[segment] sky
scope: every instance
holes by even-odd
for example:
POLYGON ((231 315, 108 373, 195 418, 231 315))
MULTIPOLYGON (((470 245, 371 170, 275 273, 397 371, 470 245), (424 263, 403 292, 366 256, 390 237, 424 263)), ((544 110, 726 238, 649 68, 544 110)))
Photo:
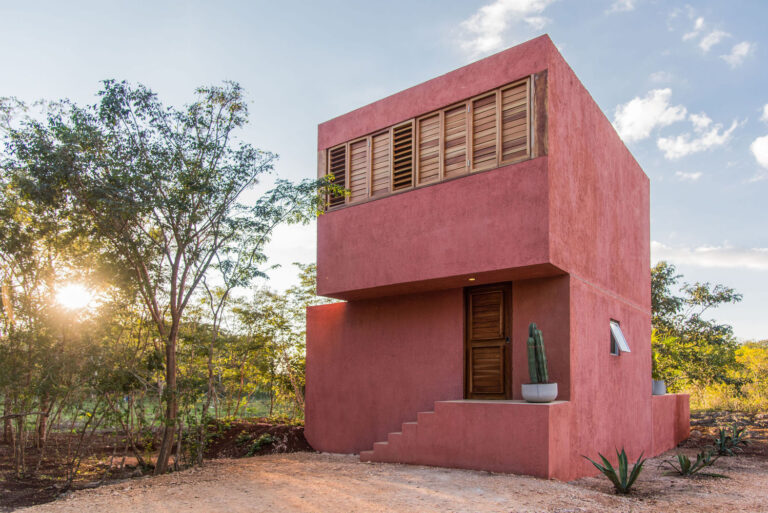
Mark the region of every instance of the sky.
MULTIPOLYGON (((94 103, 100 80, 111 78, 146 84, 168 104, 181 105, 192 100, 195 87, 234 79, 245 88, 250 103, 251 123, 239 136, 257 147, 279 153, 278 175, 295 180, 316 175, 317 124, 541 34, 547 32, 651 179, 651 219, 652 263, 663 259, 675 264, 686 280, 728 284, 744 295, 743 303, 717 309, 711 316, 733 325, 736 336, 742 339, 768 339, 768 73, 768 2, 706 0, 686 3, 669 0, 390 0, 386 2, 338 1, 253 1, 53 2, 0 0, 0 96, 13 96, 26 100, 69 98, 80 103, 94 103)), ((270 273, 269 287, 284 289, 296 279, 291 262, 314 262, 316 242, 314 225, 281 227, 267 250, 272 262, 281 266, 270 273)))

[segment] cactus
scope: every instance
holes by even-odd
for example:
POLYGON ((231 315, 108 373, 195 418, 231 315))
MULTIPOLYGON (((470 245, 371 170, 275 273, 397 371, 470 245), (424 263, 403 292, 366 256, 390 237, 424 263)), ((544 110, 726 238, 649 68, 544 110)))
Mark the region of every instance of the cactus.
POLYGON ((543 383, 548 383, 549 379, 548 373, 546 356, 543 341, 542 332, 537 327, 535 323, 529 324, 529 337, 527 342, 529 370, 530 378, 532 384, 543 383))

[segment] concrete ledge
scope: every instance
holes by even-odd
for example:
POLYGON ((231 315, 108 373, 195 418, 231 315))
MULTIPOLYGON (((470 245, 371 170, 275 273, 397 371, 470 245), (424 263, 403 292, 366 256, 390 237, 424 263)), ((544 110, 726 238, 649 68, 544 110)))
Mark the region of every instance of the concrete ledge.
POLYGON ((438 466, 532 475, 545 478, 570 479, 568 430, 570 423, 571 403, 567 401, 539 404, 515 401, 452 400, 435 402, 435 412, 427 417, 420 412, 418 422, 387 442, 374 444, 374 450, 361 455, 361 461, 378 461, 438 466))
POLYGON ((675 447, 689 436, 690 430, 690 410, 688 394, 669 394, 661 396, 652 396, 653 444, 653 455, 657 455, 675 447))

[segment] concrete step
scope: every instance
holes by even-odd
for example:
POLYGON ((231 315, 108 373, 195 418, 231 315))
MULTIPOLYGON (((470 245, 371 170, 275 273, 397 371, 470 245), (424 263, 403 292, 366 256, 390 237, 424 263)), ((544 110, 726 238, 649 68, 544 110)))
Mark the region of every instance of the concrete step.
POLYGON ((373 450, 369 450, 367 451, 361 451, 359 455, 361 463, 362 462, 368 462, 373 461, 374 452, 373 450))

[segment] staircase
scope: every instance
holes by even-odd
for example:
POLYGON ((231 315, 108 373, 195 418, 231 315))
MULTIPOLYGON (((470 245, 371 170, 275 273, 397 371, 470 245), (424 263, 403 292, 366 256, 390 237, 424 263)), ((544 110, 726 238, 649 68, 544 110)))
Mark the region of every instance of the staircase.
POLYGON ((386 440, 374 443, 372 450, 362 451, 359 458, 363 462, 381 462, 415 464, 526 474, 549 478, 559 474, 556 468, 560 465, 550 459, 549 451, 555 435, 562 440, 562 429, 567 429, 566 418, 570 410, 570 402, 558 401, 546 404, 532 404, 521 401, 496 401, 464 400, 460 401, 439 401, 435 403, 434 411, 418 412, 416 421, 403 423, 400 431, 389 433, 386 440))

